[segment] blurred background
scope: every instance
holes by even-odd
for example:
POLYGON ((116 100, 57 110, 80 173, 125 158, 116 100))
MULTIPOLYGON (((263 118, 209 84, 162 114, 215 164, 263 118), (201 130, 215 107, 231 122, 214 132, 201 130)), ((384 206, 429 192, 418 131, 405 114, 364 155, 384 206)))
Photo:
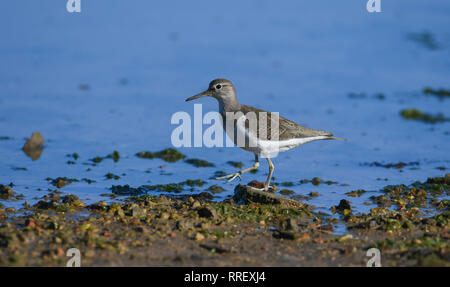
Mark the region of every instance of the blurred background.
MULTIPOLYGON (((226 161, 241 161, 245 167, 251 165, 254 156, 237 148, 181 148, 180 152, 191 158, 199 158, 214 163, 215 167, 197 168, 182 161, 169 164, 159 159, 149 160, 137 158, 136 153, 145 150, 156 151, 171 147, 170 136, 174 126, 169 123, 173 112, 183 111, 193 114, 193 103, 184 103, 185 98, 204 90, 213 78, 227 78, 234 83, 241 103, 277 112, 289 119, 312 128, 332 131, 337 136, 347 138, 348 142, 315 142, 279 155, 275 162, 275 182, 296 182, 314 177, 339 182, 331 186, 296 185, 293 189, 297 195, 319 190, 321 195, 310 202, 327 210, 350 190, 363 188, 373 192, 387 184, 406 183, 444 174, 449 167, 449 99, 422 92, 427 88, 436 90, 450 88, 450 2, 445 0, 382 1, 382 13, 367 13, 365 1, 273 1, 263 0, 241 1, 116 1, 82 0, 82 13, 67 13, 65 1, 32 1, 16 0, 3 3, 0 9, 0 184, 10 184, 30 202, 44 195, 43 189, 51 188, 46 177, 90 178, 94 183, 82 181, 64 187, 62 191, 76 194, 86 201, 99 200, 112 184, 142 185, 177 182, 198 178, 209 181, 207 186, 219 183, 226 191, 215 195, 217 201, 231 195, 235 185, 208 180, 218 170, 229 172, 237 170, 226 161), (32 132, 40 132, 45 140, 44 151, 38 160, 32 161, 20 149, 32 132), (431 115, 443 114, 445 120, 434 123, 404 119, 401 110, 416 109, 431 115), (109 154, 115 150, 120 153, 120 161, 105 160, 94 167, 89 159, 109 154), (74 164, 68 164, 67 153, 80 155, 74 164), (105 179, 108 171, 121 176, 118 180, 105 179), (406 162, 402 169, 388 166, 406 162)), ((253 179, 264 180, 268 168, 264 161, 259 173, 244 176, 244 184, 253 179)), ((219 109, 214 99, 201 99, 204 113, 219 109)), ((363 197, 353 199, 357 210, 365 210, 363 197)), ((21 200, 6 206, 23 204, 21 200)))

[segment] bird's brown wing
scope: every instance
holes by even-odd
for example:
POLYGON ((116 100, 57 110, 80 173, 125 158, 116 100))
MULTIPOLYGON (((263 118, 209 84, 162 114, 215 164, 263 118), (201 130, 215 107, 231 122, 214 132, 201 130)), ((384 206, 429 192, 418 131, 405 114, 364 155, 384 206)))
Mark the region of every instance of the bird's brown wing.
MULTIPOLYGON (((256 133, 260 139, 260 116, 262 120, 265 112, 266 122, 266 127, 261 127, 262 129, 266 128, 267 133, 266 134, 268 140, 274 139, 283 140, 287 140, 297 138, 303 138, 319 136, 326 136, 331 137, 334 135, 330 132, 319 130, 311 129, 300 125, 285 118, 269 112, 249 106, 241 105, 241 111, 249 118, 251 118, 246 115, 251 112, 255 113, 258 120, 258 124, 256 133), (277 119, 278 117, 278 129, 275 128, 277 119)), ((249 121, 245 122, 247 130, 249 127, 249 121)))

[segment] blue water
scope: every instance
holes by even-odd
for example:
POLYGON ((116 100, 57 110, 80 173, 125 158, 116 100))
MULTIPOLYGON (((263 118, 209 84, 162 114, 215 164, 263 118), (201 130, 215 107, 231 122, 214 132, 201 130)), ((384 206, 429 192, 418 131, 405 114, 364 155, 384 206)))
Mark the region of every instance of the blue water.
MULTIPOLYGON (((179 182, 188 179, 203 179, 209 181, 199 192, 216 183, 227 190, 215 196, 216 201, 230 196, 237 182, 229 184, 208 179, 218 170, 235 171, 226 161, 242 161, 246 167, 252 165, 253 155, 237 148, 183 148, 179 150, 190 158, 199 158, 216 163, 212 168, 196 168, 183 162, 166 163, 159 159, 149 160, 137 158, 134 153, 144 150, 157 151, 171 146, 170 136, 174 126, 170 124, 171 115, 179 110, 193 114, 193 102, 185 103, 184 99, 206 89, 210 80, 221 76, 234 82, 240 102, 272 111, 308 127, 332 131, 337 136, 347 138, 349 142, 327 141, 311 143, 279 155, 275 160, 275 182, 297 181, 315 177, 340 182, 336 185, 299 185, 289 188, 302 195, 316 190, 321 195, 308 202, 327 212, 343 198, 351 200, 356 211, 366 211, 372 207, 361 204, 387 184, 409 183, 445 174, 450 167, 450 126, 449 122, 432 125, 403 119, 398 115, 401 109, 416 108, 434 114, 440 112, 450 117, 450 102, 421 94, 423 87, 450 88, 450 2, 445 0, 399 1, 382 1, 382 13, 367 13, 364 1, 229 1, 225 2, 203 1, 104 1, 82 0, 82 12, 71 14, 65 11, 65 1, 16 1, 3 2, 0 9, 0 135, 12 138, 0 141, 0 184, 14 183, 14 190, 26 197, 21 201, 0 201, 6 206, 20 207, 26 199, 31 204, 54 188, 44 178, 61 176, 93 179, 96 183, 76 182, 60 189, 65 193, 74 193, 87 202, 109 199, 101 196, 114 184, 142 185, 179 182), (32 161, 20 150, 26 138, 38 130, 46 140, 44 152, 37 161, 32 161), (430 32, 439 47, 434 50, 411 39, 408 34, 430 32), (419 161, 419 165, 398 170, 364 165, 375 161, 386 163, 419 161), (108 158, 95 167, 82 164, 97 156, 104 156, 116 150, 122 155, 117 164, 108 158), (358 188, 370 191, 360 198, 349 198, 344 193, 358 188), (81 156, 75 165, 68 165, 66 155, 76 152, 81 156), (119 180, 106 180, 104 175, 109 172, 122 176, 119 180), (349 93, 365 93, 365 98, 351 98, 349 93), (384 93, 386 100, 379 100, 374 95, 384 93), (443 166, 447 171, 435 169, 443 166)), ((259 173, 244 175, 244 184, 255 179, 263 182, 267 174, 267 164, 263 161, 259 173)), ((201 99, 204 113, 218 109, 217 103, 212 99, 201 99)))

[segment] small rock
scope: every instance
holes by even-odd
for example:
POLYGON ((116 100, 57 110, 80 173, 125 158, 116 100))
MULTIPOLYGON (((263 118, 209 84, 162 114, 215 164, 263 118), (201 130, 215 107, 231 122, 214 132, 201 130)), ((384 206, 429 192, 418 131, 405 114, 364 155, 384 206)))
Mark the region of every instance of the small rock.
POLYGON ((50 208, 51 206, 52 205, 48 202, 43 200, 38 201, 35 205, 33 205, 34 210, 35 209, 40 210, 45 210, 50 208))
POLYGON ((312 209, 312 207, 304 203, 297 201, 281 196, 277 195, 273 193, 257 190, 249 186, 239 185, 235 189, 233 199, 236 203, 243 204, 255 203, 268 204, 278 204, 284 207, 289 208, 303 208, 312 209))
POLYGON ((200 202, 196 201, 193 202, 191 207, 194 209, 199 208, 201 206, 200 202))
POLYGON ((164 212, 160 214, 160 218, 164 220, 165 220, 169 219, 170 215, 168 214, 170 213, 164 212))
POLYGON ((195 238, 193 238, 197 241, 201 241, 205 239, 205 236, 204 235, 200 233, 196 233, 195 238))
POLYGON ((193 228, 194 227, 192 222, 188 220, 184 219, 181 219, 177 221, 176 224, 177 229, 182 230, 188 230, 193 228))
POLYGON ((255 180, 254 180, 250 182, 249 181, 248 186, 261 189, 264 188, 265 184, 263 182, 259 182, 255 180))
POLYGON ((281 191, 280 189, 280 194, 285 195, 293 195, 294 193, 294 191, 287 189, 282 189, 281 191))
POLYGON ((58 178, 55 183, 55 185, 57 188, 61 188, 67 185, 68 184, 64 179, 60 178, 58 178))
POLYGON ((352 234, 347 234, 338 238, 338 241, 341 242, 352 239, 353 238, 352 234))
POLYGON ((34 220, 35 219, 29 218, 27 220, 26 218, 25 225, 25 226, 31 228, 35 228, 36 226, 36 224, 34 220))
POLYGON ((147 231, 145 227, 139 226, 135 228, 136 231, 141 233, 145 233, 147 231))
POLYGON ((425 218, 420 221, 424 224, 428 225, 432 225, 433 226, 437 224, 435 223, 437 223, 435 219, 431 218, 425 218))
POLYGON ((317 186, 318 185, 323 182, 323 180, 317 177, 314 177, 311 181, 312 184, 317 186))
POLYGON ((38 132, 33 132, 31 137, 27 139, 27 140, 22 149, 26 155, 30 157, 33 161, 39 159, 42 153, 44 145, 44 139, 40 133, 38 132))
POLYGON ((108 205, 107 202, 103 201, 99 201, 101 202, 94 203, 88 206, 89 209, 96 210, 106 210, 108 205))
POLYGON ((5 199, 11 199, 15 192, 13 191, 11 187, 4 185, 0 185, 0 198, 5 199))
MULTIPOLYGON (((146 215, 146 210, 136 205, 133 205, 130 209, 130 216, 135 217, 141 217, 146 215)), ((168 215, 167 213, 167 217, 168 219, 168 215)))
POLYGON ((207 192, 201 192, 201 193, 194 195, 195 199, 202 201, 209 201, 213 199, 214 197, 211 193, 207 192))
POLYGON ((74 195, 70 194, 66 194, 62 199, 62 201, 63 203, 73 205, 71 204, 79 203, 80 201, 78 197, 74 195))
POLYGON ((199 225, 200 228, 204 230, 207 230, 211 228, 211 225, 207 222, 201 222, 199 225))
POLYGON ((217 185, 214 185, 210 186, 207 190, 213 193, 219 193, 225 191, 225 189, 217 185))
POLYGON ((336 207, 336 211, 339 213, 341 213, 345 211, 346 210, 351 210, 351 205, 349 201, 345 199, 342 199, 339 203, 338 207, 337 205, 336 207))
POLYGON ((372 229, 376 229, 378 226, 377 222, 375 220, 371 220, 368 225, 369 228, 372 229))
POLYGON ((299 232, 299 227, 297 221, 293 218, 289 218, 285 220, 281 223, 281 228, 287 231, 299 232))
POLYGON ((213 207, 209 206, 207 206, 200 208, 198 211, 199 216, 201 217, 208 218, 212 218, 210 219, 216 218, 217 215, 215 209, 213 207))
POLYGON ((284 239, 293 240, 297 240, 299 239, 306 240, 310 239, 310 235, 306 233, 301 233, 290 231, 279 231, 278 234, 279 237, 284 239))
POLYGON ((220 254, 227 253, 231 252, 230 251, 230 250, 224 248, 217 244, 207 244, 209 245, 204 244, 200 244, 200 247, 204 248, 212 252, 220 254))

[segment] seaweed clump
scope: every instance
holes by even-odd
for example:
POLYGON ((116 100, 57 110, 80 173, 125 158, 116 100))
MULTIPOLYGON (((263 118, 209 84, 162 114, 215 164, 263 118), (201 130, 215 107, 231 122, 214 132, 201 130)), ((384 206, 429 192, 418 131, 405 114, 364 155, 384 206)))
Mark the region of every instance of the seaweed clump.
POLYGON ((120 158, 120 155, 118 151, 116 150, 109 154, 108 155, 103 157, 99 156, 97 156, 91 159, 90 160, 95 163, 99 163, 103 161, 105 159, 109 158, 113 159, 114 162, 118 162, 120 158))
POLYGON ((143 151, 136 154, 137 157, 141 158, 150 159, 159 158, 167 162, 176 162, 185 158, 186 156, 175 149, 173 148, 168 148, 157 152, 143 151))
POLYGON ((196 167, 212 167, 215 165, 207 161, 199 159, 194 158, 192 159, 187 159, 185 162, 189 164, 194 165, 196 167))
POLYGON ((432 124, 450 121, 450 119, 445 117, 443 114, 439 113, 435 115, 424 113, 417 109, 405 109, 400 112, 400 113, 403 118, 409 120, 414 120, 432 124))
POLYGON ((150 191, 164 192, 171 193, 180 193, 185 190, 187 186, 192 193, 195 187, 202 187, 205 183, 205 181, 199 179, 195 180, 191 180, 187 180, 182 182, 176 183, 163 184, 149 185, 143 185, 139 187, 135 188, 131 187, 128 185, 114 185, 110 188, 113 194, 120 195, 126 195, 133 196, 146 194, 150 191))
POLYGON ((429 87, 425 88, 424 87, 423 93, 426 95, 432 95, 437 97, 442 100, 442 99, 446 98, 450 98, 450 90, 440 89, 436 90, 429 87))

